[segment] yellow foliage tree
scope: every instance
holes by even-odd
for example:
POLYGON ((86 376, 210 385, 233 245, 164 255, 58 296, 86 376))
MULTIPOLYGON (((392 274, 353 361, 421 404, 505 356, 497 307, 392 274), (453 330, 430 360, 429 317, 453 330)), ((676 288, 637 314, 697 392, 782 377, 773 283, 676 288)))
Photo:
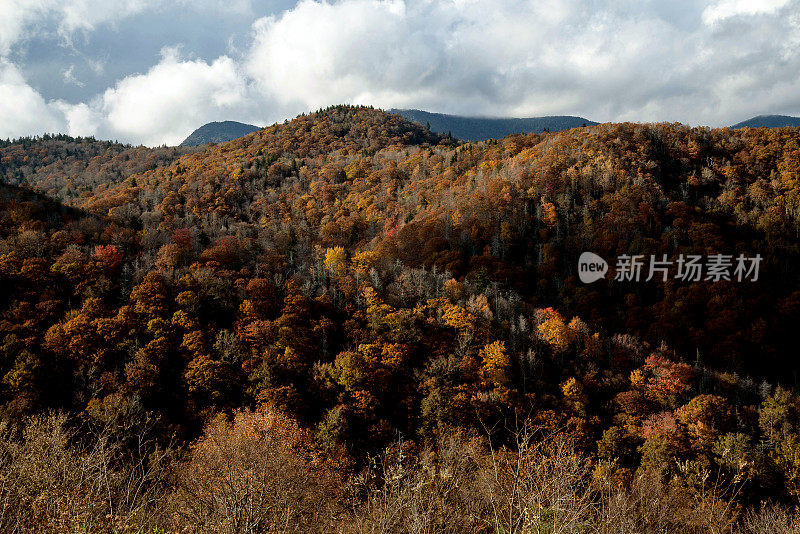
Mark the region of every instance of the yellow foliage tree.
POLYGON ((555 207, 552 203, 548 202, 542 202, 542 217, 546 224, 551 228, 555 226, 558 220, 557 212, 555 207))
POLYGON ((551 308, 547 308, 539 311, 540 317, 540 321, 538 327, 538 331, 546 343, 552 347, 555 352, 562 352, 566 350, 574 339, 574 333, 565 322, 563 318, 558 312, 551 308))
POLYGON ((497 387, 502 386, 508 386, 511 381, 511 362, 503 341, 496 341, 485 346, 480 350, 480 355, 483 360, 483 370, 485 378, 497 387))
POLYGON ((585 395, 583 384, 575 378, 573 377, 563 382, 560 386, 561 390, 566 402, 577 415, 585 415, 585 407, 588 401, 586 394, 585 395))
POLYGON ((336 276, 340 276, 344 274, 347 266, 347 254, 344 248, 340 246, 326 249, 324 264, 327 270, 332 274, 336 276))
MULTIPOLYGON (((352 260, 354 267, 358 270, 366 273, 377 263, 378 257, 376 253, 372 251, 365 251, 355 255, 352 260)), ((340 246, 335 248, 341 248, 340 246)))
POLYGON ((475 322, 475 317, 462 307, 457 305, 446 304, 444 308, 443 319, 447 325, 461 332, 471 332, 474 330, 475 322))

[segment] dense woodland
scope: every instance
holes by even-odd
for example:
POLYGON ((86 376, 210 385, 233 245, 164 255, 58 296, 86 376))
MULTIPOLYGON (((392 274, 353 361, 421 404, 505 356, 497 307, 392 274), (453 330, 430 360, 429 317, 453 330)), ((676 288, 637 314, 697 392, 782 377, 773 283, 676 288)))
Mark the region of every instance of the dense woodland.
POLYGON ((373 108, 336 106, 260 130, 238 140, 196 148, 139 148, 59 135, 0 143, 0 526, 3 531, 167 532, 794 532, 800 523, 800 401, 797 371, 800 288, 800 129, 710 129, 671 124, 609 124, 467 144, 373 108), (761 254, 759 281, 617 282, 611 277, 588 286, 577 279, 577 257, 586 250, 610 259, 625 254, 761 254))

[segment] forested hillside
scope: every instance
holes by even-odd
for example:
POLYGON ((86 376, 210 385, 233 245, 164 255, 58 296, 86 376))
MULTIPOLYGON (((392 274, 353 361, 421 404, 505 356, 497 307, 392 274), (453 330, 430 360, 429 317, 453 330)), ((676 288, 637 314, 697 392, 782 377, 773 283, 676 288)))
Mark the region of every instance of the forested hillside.
POLYGON ((800 306, 800 129, 692 129, 678 124, 606 124, 554 133, 515 135, 496 141, 464 143, 373 108, 336 106, 228 142, 194 149, 143 149, 69 138, 30 139, 0 146, 0 404, 9 458, 0 468, 17 483, 0 498, 39 506, 2 507, 2 523, 39 524, 54 532, 93 522, 114 522, 119 532, 145 525, 177 530, 188 524, 210 532, 313 531, 468 532, 598 531, 791 532, 800 491, 800 397, 797 390, 796 327, 800 306), (612 276, 588 286, 577 279, 578 256, 588 250, 612 261, 621 255, 761 255, 758 281, 615 281, 612 276), (58 458, 49 464, 86 466, 87 477, 35 479, 30 452, 41 446, 58 458), (103 477, 89 468, 99 457, 116 474, 103 477), (72 487, 72 501, 40 504, 72 487), (142 492, 126 494, 124 480, 137 480, 142 492))
POLYGON ((184 147, 155 148, 137 147, 106 141, 98 141, 93 138, 75 138, 65 135, 47 135, 37 138, 25 138, 13 141, 0 141, 0 179, 3 183, 28 186, 69 203, 75 202, 78 197, 102 193, 108 187, 122 181, 130 176, 168 164, 180 156, 190 153, 197 149, 184 147))

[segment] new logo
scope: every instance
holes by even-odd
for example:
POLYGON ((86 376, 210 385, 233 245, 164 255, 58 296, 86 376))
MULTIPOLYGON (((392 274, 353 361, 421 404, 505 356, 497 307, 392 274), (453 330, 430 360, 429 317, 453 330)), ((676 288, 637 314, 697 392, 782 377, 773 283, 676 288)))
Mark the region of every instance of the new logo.
POLYGON ((608 264, 603 258, 591 252, 584 252, 579 256, 578 267, 578 272, 581 282, 588 284, 604 278, 608 270, 608 264))

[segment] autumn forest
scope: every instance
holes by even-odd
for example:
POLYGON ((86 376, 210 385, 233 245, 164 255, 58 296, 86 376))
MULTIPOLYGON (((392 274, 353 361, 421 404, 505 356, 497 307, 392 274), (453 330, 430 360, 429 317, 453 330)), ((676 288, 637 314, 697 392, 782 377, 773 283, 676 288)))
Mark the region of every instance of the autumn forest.
POLYGON ((800 128, 711 129, 673 124, 606 124, 468 143, 374 108, 335 105, 224 143, 190 147, 145 148, 61 135, 0 141, 0 532, 376 532, 455 533, 612 532, 782 533, 800 530, 800 128), (578 257, 586 250, 611 259, 624 255, 761 255, 760 276, 754 281, 615 280, 613 275, 589 285, 578 280, 578 257))

